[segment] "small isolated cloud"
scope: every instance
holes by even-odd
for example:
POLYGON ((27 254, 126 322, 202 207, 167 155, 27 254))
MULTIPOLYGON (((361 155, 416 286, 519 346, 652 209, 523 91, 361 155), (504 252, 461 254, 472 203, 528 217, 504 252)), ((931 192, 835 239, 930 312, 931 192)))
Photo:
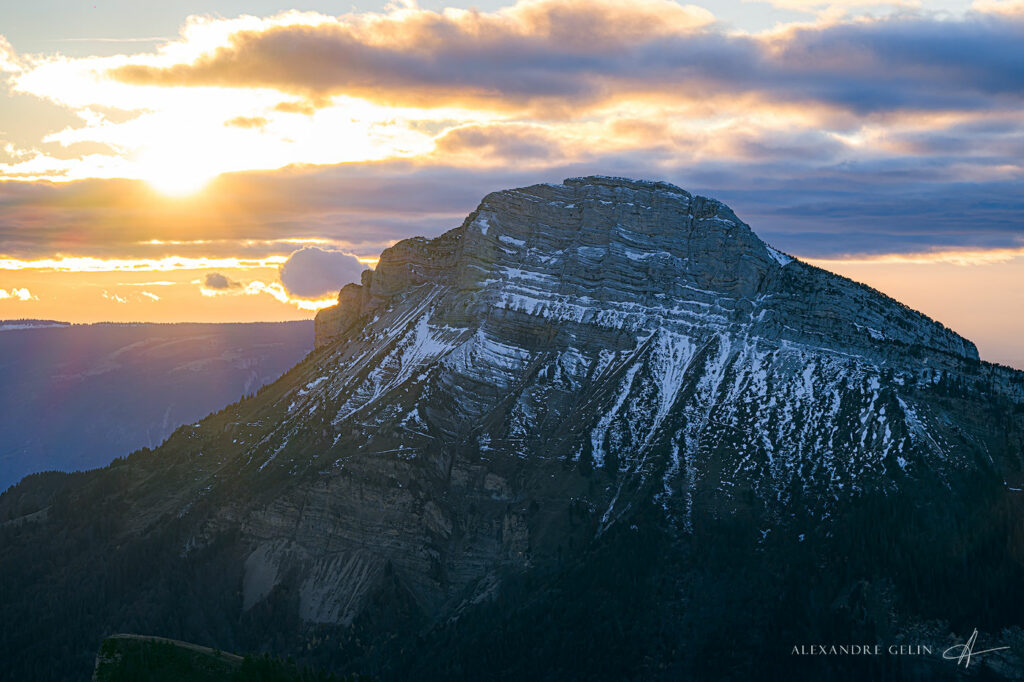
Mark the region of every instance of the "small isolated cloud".
POLYGON ((228 127, 235 127, 245 129, 264 129, 269 122, 265 117, 259 116, 248 117, 246 116, 239 116, 226 121, 224 125, 228 127))
POLYGON ((0 300, 13 299, 13 300, 22 301, 38 300, 38 297, 32 295, 27 288, 13 288, 9 290, 0 289, 0 300))
POLYGON ((104 290, 102 293, 102 297, 113 302, 123 304, 128 302, 126 298, 114 293, 104 290))
POLYGON ((275 111, 286 113, 302 114, 311 116, 316 112, 318 103, 305 99, 299 99, 301 100, 285 101, 281 102, 274 107, 275 111))
POLYGON ((359 281, 361 274, 365 267, 357 258, 349 254, 312 247, 306 247, 293 253, 280 269, 280 280, 290 295, 311 298, 336 292, 346 284, 359 281))
POLYGON ((140 295, 144 296, 153 301, 157 301, 161 300, 161 297, 151 292, 147 291, 142 291, 140 295))
POLYGON ((229 278, 222 274, 217 272, 210 272, 205 277, 204 286, 209 289, 218 290, 225 290, 242 287, 242 284, 229 278))

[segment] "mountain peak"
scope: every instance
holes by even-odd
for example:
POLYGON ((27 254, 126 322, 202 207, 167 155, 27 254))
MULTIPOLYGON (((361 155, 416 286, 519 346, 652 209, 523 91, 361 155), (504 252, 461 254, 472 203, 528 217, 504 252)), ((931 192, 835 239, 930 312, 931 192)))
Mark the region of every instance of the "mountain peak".
MULTIPOLYGON (((579 224, 575 227, 612 232, 618 229, 631 229, 642 235, 651 235, 666 231, 679 237, 681 228, 691 228, 701 220, 718 218, 719 222, 744 228, 742 236, 754 236, 748 226, 741 222, 728 206, 716 200, 696 195, 668 182, 644 180, 598 175, 565 179, 561 184, 546 183, 494 192, 483 199, 477 211, 497 208, 501 210, 516 209, 508 204, 511 197, 528 197, 545 203, 557 209, 561 205, 567 212, 576 209, 579 224)), ((687 237, 698 236, 688 229, 687 237)), ((571 225, 572 219, 566 216, 571 225)))
POLYGON ((348 330, 360 317, 424 285, 443 287, 457 300, 449 310, 452 324, 472 324, 501 310, 545 318, 549 323, 588 324, 642 337, 662 328, 728 330, 844 353, 855 352, 871 355, 900 353, 908 346, 930 349, 941 355, 978 360, 974 345, 939 324, 872 289, 791 258, 766 244, 725 203, 692 194, 670 183, 602 176, 566 179, 562 184, 540 184, 489 193, 460 226, 434 239, 406 239, 383 251, 376 271, 366 273, 362 285, 350 285, 339 294, 339 306, 322 311, 317 318, 317 343, 321 346, 348 330))
POLYGON ((568 186, 592 186, 621 187, 636 190, 660 191, 684 195, 688 197, 693 197, 690 193, 674 184, 663 181, 655 181, 614 176, 597 175, 566 178, 562 184, 568 186))

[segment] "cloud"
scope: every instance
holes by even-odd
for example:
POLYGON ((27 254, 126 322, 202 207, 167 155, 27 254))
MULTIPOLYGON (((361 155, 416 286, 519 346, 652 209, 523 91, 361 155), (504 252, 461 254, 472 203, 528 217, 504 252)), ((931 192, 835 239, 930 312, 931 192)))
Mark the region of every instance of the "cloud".
POLYGON ((310 116, 316 113, 318 107, 312 102, 308 100, 291 100, 280 102, 274 106, 274 111, 285 113, 293 113, 302 114, 310 116))
POLYGON ((1024 16, 1017 0, 979 0, 972 11, 956 16, 913 10, 853 20, 832 16, 756 34, 732 32, 701 10, 667 0, 631 3, 575 0, 527 0, 497 11, 396 9, 339 16, 291 12, 272 17, 190 18, 178 38, 145 53, 84 58, 16 54, 3 43, 13 89, 57 102, 81 120, 50 135, 35 149, 12 148, 0 175, 21 181, 0 183, 0 269, 126 271, 185 269, 218 270, 278 267, 301 245, 370 258, 397 240, 412 235, 433 236, 458 225, 488 191, 591 173, 665 179, 728 202, 762 234, 787 251, 806 256, 1017 248, 1024 232, 1019 185, 1024 175, 1024 16), (207 189, 184 200, 161 197, 137 177, 172 188, 192 185, 198 172, 207 189))
MULTIPOLYGON (((343 94, 412 105, 512 100, 520 103, 537 98, 563 95, 570 84, 565 77, 567 70, 585 75, 589 65, 598 67, 639 46, 670 36, 684 36, 712 23, 714 17, 703 9, 666 0, 635 0, 627 4, 611 0, 526 0, 495 12, 449 9, 442 12, 402 9, 385 14, 367 13, 336 18, 303 14, 286 15, 227 34, 223 43, 185 63, 125 63, 109 70, 112 78, 136 85, 188 86, 268 87, 314 99, 343 94)), ((582 94, 589 86, 582 80, 573 89, 582 94)))
POLYGON ((245 295, 267 294, 282 303, 293 305, 302 310, 318 310, 337 304, 337 296, 313 299, 306 297, 297 298, 287 291, 281 283, 273 282, 268 284, 257 280, 248 283, 244 290, 245 295))
POLYGON ((13 288, 9 290, 0 289, 0 300, 4 300, 11 299, 23 302, 33 300, 38 300, 37 296, 33 296, 27 288, 13 288))
POLYGON ((0 257, 0 270, 36 270, 56 272, 167 272, 177 270, 205 269, 213 267, 244 269, 274 267, 284 262, 287 258, 280 256, 272 256, 261 259, 198 257, 200 258, 172 257, 156 259, 132 259, 62 256, 55 258, 47 258, 32 260, 0 257))
POLYGON ((224 122, 224 126, 248 129, 262 129, 266 127, 269 122, 265 117, 259 116, 251 117, 239 116, 224 122))
POLYGON ((503 164, 512 161, 518 162, 541 163, 563 160, 572 153, 561 137, 546 127, 535 125, 512 123, 514 124, 471 125, 450 129, 437 139, 435 154, 449 163, 461 161, 470 165, 488 165, 503 164))
POLYGON ((870 7, 891 7, 916 8, 921 6, 920 0, 748 0, 746 1, 763 2, 777 8, 809 12, 823 12, 832 14, 850 9, 870 7))
MULTIPOLYGON (((277 267, 299 246, 309 242, 371 258, 397 240, 413 234, 437 234, 458 225, 483 194, 501 187, 498 180, 448 167, 424 167, 398 163, 303 168, 275 173, 254 173, 223 176, 206 194, 184 202, 162 200, 138 180, 91 180, 60 184, 0 182, 0 203, 5 217, 0 223, 0 270, 29 268, 130 269, 277 267), (240 261, 221 264, 201 259, 240 261), (3 260, 19 261, 5 267, 3 260)), ((530 180, 526 172, 517 177, 530 180)))
POLYGON ((290 295, 311 298, 337 292, 347 283, 358 282, 361 274, 366 267, 351 255, 335 251, 324 250, 317 247, 306 247, 293 253, 280 268, 280 280, 290 295))
MULTIPOLYGON (((760 34, 730 33, 703 10, 668 0, 525 0, 496 11, 397 8, 381 13, 353 13, 337 17, 293 11, 271 17, 189 18, 179 37, 150 52, 104 57, 10 56, 20 70, 10 76, 12 91, 43 97, 76 113, 81 122, 51 133, 34 149, 11 148, 0 177, 63 181, 87 178, 139 178, 170 194, 203 191, 204 215, 233 220, 239 208, 216 199, 230 189, 215 177, 241 171, 282 169, 282 174, 300 174, 311 165, 392 163, 405 158, 410 165, 494 167, 507 162, 549 169, 629 154, 664 164, 769 161, 791 154, 799 161, 838 162, 888 155, 938 156, 957 152, 933 134, 970 117, 1014 117, 1019 138, 1024 104, 1024 15, 991 0, 956 18, 909 9, 877 18, 819 20, 812 24, 788 24, 760 34)), ((153 195, 130 187, 119 202, 153 195)), ((997 144, 989 168, 1010 168, 1001 161, 997 144)), ((197 222, 177 214, 178 225, 197 222)), ((212 227, 227 237, 227 224, 212 227)))
POLYGON ((917 15, 898 15, 890 19, 841 23, 820 27, 803 27, 787 31, 765 43, 771 57, 751 77, 766 76, 776 95, 799 100, 798 89, 806 89, 812 99, 863 114, 888 111, 981 110, 997 105, 997 98, 1008 98, 1020 106, 1024 85, 1024 75, 1019 66, 1024 57, 1024 23, 976 15, 959 20, 945 21, 917 15))
MULTIPOLYGON (((338 165, 285 172, 229 175, 217 181, 215 197, 153 210, 153 193, 132 188, 139 183, 100 181, 41 186, 0 182, 4 219, 0 225, 0 270, 83 272, 200 270, 217 272, 278 267, 308 238, 324 249, 374 257, 397 240, 416 235, 432 237, 457 226, 488 192, 593 173, 668 180, 694 192, 724 200, 762 236, 789 253, 813 257, 951 248, 1013 248, 1024 238, 1024 197, 1020 192, 1020 157, 1013 156, 1024 134, 1009 120, 985 118, 937 132, 975 140, 981 156, 962 153, 882 154, 858 151, 830 137, 829 131, 730 131, 730 135, 688 135, 667 118, 661 125, 640 126, 633 120, 595 132, 623 145, 620 149, 565 159, 519 162, 512 156, 484 166, 398 163, 338 165)), ((899 137, 887 130, 889 142, 899 137)))
POLYGON ((1012 249, 959 250, 936 250, 913 253, 883 253, 860 257, 806 259, 812 263, 831 270, 839 265, 923 265, 946 264, 961 266, 981 266, 1004 263, 1024 258, 1024 247, 1012 249))
POLYGON ((229 278, 222 274, 217 272, 206 273, 204 284, 206 288, 218 290, 223 290, 241 287, 242 284, 229 278))
POLYGON ((972 5, 973 9, 983 13, 998 15, 1004 15, 1013 18, 1017 18, 1024 17, 1024 0, 976 0, 972 5))
POLYGON ((323 298, 297 297, 288 292, 280 282, 267 283, 260 280, 253 280, 246 283, 233 283, 237 286, 230 286, 226 288, 210 287, 196 280, 200 285, 199 289, 202 296, 207 297, 230 296, 253 296, 268 295, 281 303, 294 306, 301 310, 308 311, 316 311, 337 303, 337 295, 323 298))
MULTIPOLYGON (((1001 6, 1002 19, 993 19, 994 11, 978 12, 954 21, 905 12, 882 19, 794 26, 760 36, 723 33, 705 11, 664 0, 625 3, 575 0, 525 0, 497 12, 407 10, 311 20, 306 15, 285 17, 228 34, 222 43, 185 61, 125 63, 108 70, 109 77, 133 85, 271 88, 328 104, 333 95, 353 96, 389 104, 432 107, 458 105, 498 108, 593 106, 614 97, 644 95, 686 101, 724 93, 756 93, 772 101, 819 102, 863 114, 877 111, 988 107, 992 96, 1021 99, 1023 77, 1018 67, 1024 55, 1024 27, 1001 6)), ((810 9, 832 3, 798 1, 789 3, 810 9)), ((905 3, 859 1, 844 6, 905 3)))
POLYGON ((19 57, 14 49, 4 36, 0 35, 0 74, 5 73, 11 74, 20 72, 22 68, 19 57))

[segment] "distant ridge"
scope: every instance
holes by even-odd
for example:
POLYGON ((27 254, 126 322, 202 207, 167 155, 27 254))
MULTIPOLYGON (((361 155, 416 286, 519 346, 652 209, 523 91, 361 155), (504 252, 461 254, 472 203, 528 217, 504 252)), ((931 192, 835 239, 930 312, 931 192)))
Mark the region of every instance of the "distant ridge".
POLYGON ((0 331, 7 331, 28 329, 63 327, 71 326, 70 323, 53 320, 29 319, 12 319, 8 320, 0 320, 0 331))

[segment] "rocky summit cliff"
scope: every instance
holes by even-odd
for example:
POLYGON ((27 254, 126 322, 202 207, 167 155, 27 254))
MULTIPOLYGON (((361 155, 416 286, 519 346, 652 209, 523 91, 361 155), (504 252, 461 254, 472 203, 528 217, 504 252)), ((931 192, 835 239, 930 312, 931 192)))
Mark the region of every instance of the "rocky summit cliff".
POLYGON ((461 225, 437 238, 400 241, 316 319, 317 350, 287 375, 255 396, 176 432, 162 447, 73 478, 30 478, 0 499, 8 559, 1 564, 0 616, 9 619, 36 609, 90 614, 54 630, 51 619, 0 635, 3 651, 25 672, 32 650, 58 636, 79 643, 116 631, 142 631, 237 651, 270 650, 345 672, 364 672, 388 679, 793 679, 905 673, 939 680, 958 671, 940 656, 794 659, 793 645, 854 641, 925 644, 939 651, 981 627, 984 637, 1014 644, 977 665, 1012 680, 1019 658, 1024 552, 1024 374, 982 362, 971 342, 881 293, 801 262, 766 245, 725 205, 665 183, 591 177, 492 193, 461 225))

